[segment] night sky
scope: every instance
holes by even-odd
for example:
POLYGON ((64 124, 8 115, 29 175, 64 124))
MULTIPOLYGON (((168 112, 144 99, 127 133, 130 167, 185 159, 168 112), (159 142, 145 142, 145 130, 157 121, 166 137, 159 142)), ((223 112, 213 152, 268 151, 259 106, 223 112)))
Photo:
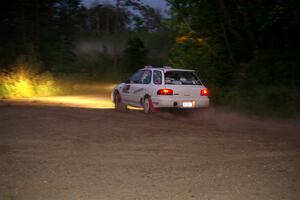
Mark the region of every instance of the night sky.
MULTIPOLYGON (((166 8, 166 4, 165 0, 140 0, 143 2, 146 4, 147 4, 155 8, 159 8, 164 9, 166 8)), ((94 2, 109 2, 113 3, 116 1, 114 0, 83 0, 83 3, 87 6, 88 6, 94 2)))

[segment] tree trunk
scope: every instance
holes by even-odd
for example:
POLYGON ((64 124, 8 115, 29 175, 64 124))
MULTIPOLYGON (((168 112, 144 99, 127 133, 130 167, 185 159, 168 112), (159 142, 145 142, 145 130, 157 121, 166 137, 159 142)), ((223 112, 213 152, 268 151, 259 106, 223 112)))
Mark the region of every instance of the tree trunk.
POLYGON ((228 12, 225 6, 224 0, 219 0, 219 4, 221 16, 220 17, 220 24, 222 29, 225 42, 226 48, 231 59, 234 65, 236 65, 236 61, 233 55, 233 54, 228 37, 227 31, 226 28, 227 27, 232 34, 239 40, 241 40, 241 38, 238 32, 235 31, 232 27, 231 19, 230 18, 228 14, 228 12), (227 25, 225 28, 225 24, 227 25))
POLYGON ((246 5, 245 0, 239 0, 241 7, 240 11, 243 18, 244 23, 248 37, 249 37, 250 43, 252 50, 254 59, 256 59, 258 55, 258 47, 256 37, 252 29, 251 24, 250 22, 248 13, 246 9, 246 5))
POLYGON ((235 39, 240 42, 242 41, 242 37, 241 36, 233 27, 231 19, 228 11, 225 5, 225 4, 224 0, 219 0, 219 5, 221 14, 224 20, 225 26, 232 35, 233 35, 234 39, 235 39))
POLYGON ((99 37, 100 34, 100 20, 99 11, 99 7, 96 11, 96 32, 99 37))
POLYGON ((120 0, 116 0, 116 8, 114 24, 113 45, 113 65, 114 69, 117 69, 118 61, 118 35, 119 29, 118 31, 119 27, 118 29, 119 23, 119 12, 120 0))
POLYGON ((22 37, 23 47, 25 47, 27 40, 26 28, 25 13, 25 1, 22 1, 21 6, 21 23, 22 37))
POLYGON ((40 4, 39 0, 35 0, 35 31, 34 38, 36 42, 36 45, 39 49, 40 43, 40 15, 39 4, 40 4))

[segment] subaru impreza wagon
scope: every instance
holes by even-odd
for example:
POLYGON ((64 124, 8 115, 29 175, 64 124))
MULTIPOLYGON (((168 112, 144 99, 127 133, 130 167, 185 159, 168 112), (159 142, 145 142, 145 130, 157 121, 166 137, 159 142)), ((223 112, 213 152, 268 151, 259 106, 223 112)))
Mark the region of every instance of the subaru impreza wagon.
POLYGON ((113 89, 111 96, 117 110, 126 110, 128 106, 138 107, 143 108, 145 113, 154 112, 161 108, 168 108, 191 109, 209 107, 209 91, 202 83, 196 74, 194 70, 184 69, 177 69, 169 67, 157 67, 147 66, 144 68, 139 70, 135 73, 125 82, 118 85, 113 89))

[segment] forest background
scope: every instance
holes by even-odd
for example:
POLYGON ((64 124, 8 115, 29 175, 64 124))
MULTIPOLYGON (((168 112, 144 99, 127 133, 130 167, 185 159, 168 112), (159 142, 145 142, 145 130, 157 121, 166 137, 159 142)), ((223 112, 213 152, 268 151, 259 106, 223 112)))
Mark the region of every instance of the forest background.
POLYGON ((80 0, 14 0, 5 2, 0 8, 0 97, 7 98, 19 96, 15 81, 30 92, 27 86, 29 81, 33 84, 31 95, 40 95, 54 93, 60 89, 54 88, 56 82, 119 82, 136 70, 145 65, 162 66, 166 65, 181 68, 188 68, 195 69, 204 83, 210 90, 212 103, 217 106, 221 106, 251 114, 286 117, 299 117, 300 88, 299 79, 300 58, 299 54, 300 16, 300 7, 297 0, 254 0, 250 1, 242 0, 229 1, 221 0, 167 0, 167 11, 151 7, 138 0, 121 0, 101 2, 95 1, 89 8, 80 0))

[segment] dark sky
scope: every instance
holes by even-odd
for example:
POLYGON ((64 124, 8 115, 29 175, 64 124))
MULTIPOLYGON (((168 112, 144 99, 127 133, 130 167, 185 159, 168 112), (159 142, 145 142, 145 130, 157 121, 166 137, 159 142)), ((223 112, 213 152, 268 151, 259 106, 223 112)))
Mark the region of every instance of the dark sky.
MULTIPOLYGON (((146 4, 147 4, 155 8, 161 8, 162 10, 166 9, 166 4, 165 0, 140 0, 143 2, 146 4)), ((94 2, 108 2, 114 4, 115 2, 115 0, 83 0, 83 3, 87 6, 88 6, 94 2)))

